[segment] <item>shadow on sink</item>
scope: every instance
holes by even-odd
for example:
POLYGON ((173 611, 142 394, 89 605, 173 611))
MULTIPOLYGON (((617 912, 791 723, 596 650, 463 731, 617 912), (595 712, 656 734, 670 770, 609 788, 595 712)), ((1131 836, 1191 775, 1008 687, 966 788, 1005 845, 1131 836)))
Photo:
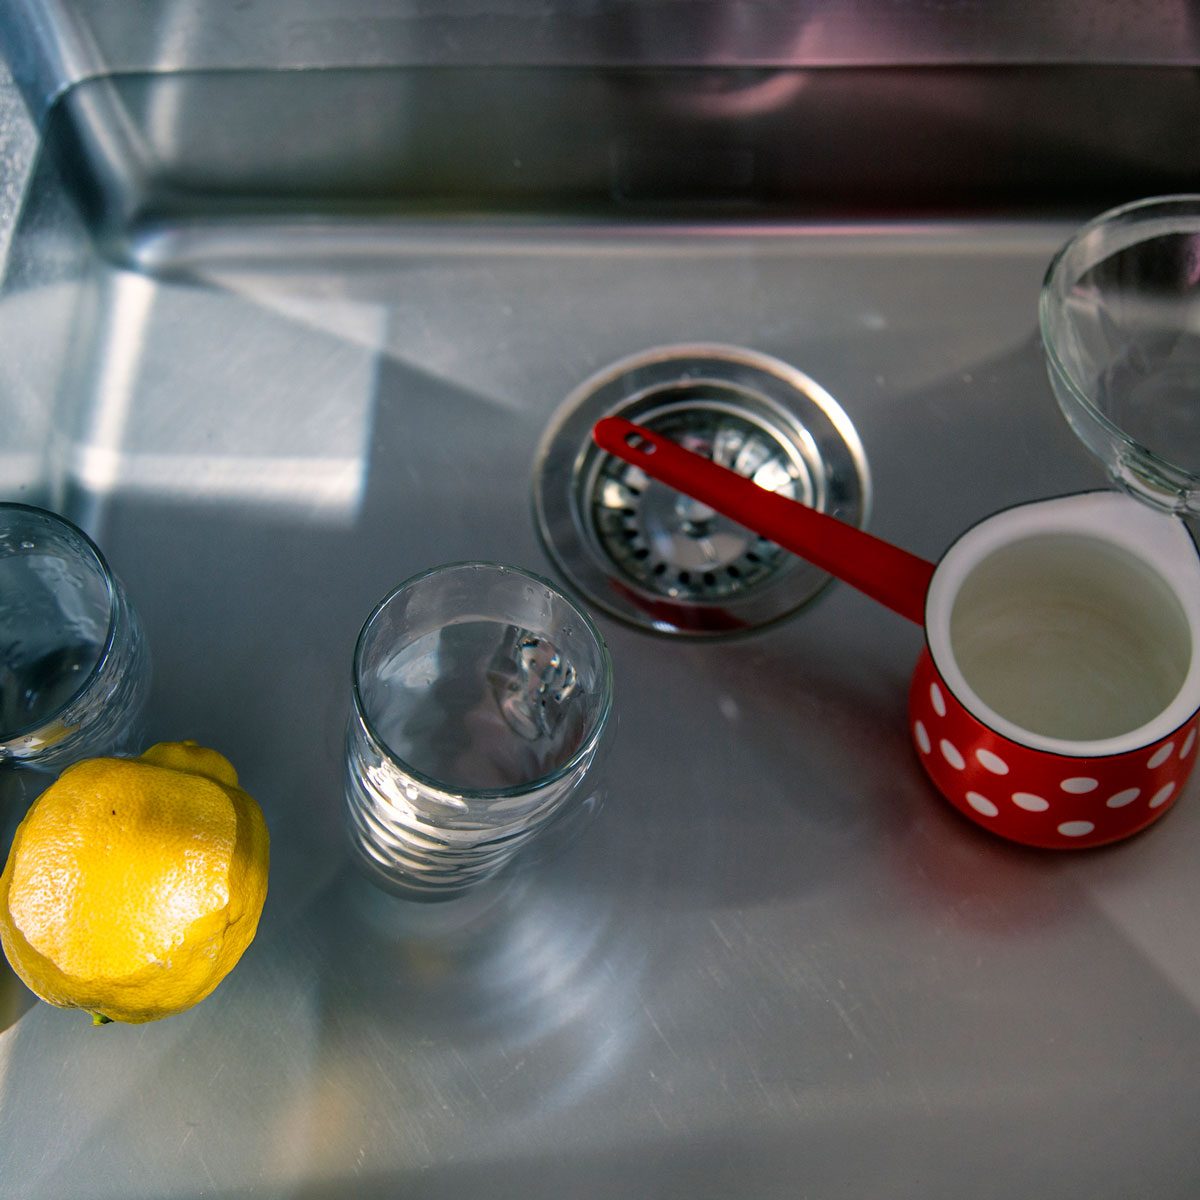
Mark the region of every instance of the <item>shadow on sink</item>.
POLYGON ((79 84, 63 95, 46 133, 89 225, 111 253, 153 266, 156 236, 182 222, 240 215, 248 221, 326 215, 370 217, 545 216, 721 220, 1047 210, 1085 203, 1100 208, 1129 194, 1183 190, 1197 178, 1200 154, 1185 133, 1199 114, 1189 72, 1178 68, 991 66, 970 68, 868 67, 809 70, 790 68, 439 68, 154 74, 101 77, 79 84))

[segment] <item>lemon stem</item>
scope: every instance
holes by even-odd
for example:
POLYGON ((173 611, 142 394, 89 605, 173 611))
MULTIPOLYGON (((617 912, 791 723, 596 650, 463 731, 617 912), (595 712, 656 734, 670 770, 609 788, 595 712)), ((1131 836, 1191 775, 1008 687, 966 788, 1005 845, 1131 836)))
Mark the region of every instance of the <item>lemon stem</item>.
POLYGON ((99 1026, 112 1023, 112 1019, 100 1013, 95 1012, 91 1014, 92 1016, 92 1026, 99 1026))

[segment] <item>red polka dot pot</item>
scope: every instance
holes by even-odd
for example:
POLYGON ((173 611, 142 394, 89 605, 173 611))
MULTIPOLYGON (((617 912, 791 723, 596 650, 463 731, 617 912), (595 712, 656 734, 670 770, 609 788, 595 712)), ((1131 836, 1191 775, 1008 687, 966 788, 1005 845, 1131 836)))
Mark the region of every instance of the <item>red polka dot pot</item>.
POLYGON ((1197 756, 1197 710, 1200 706, 1200 562, 1185 525, 1118 494, 1104 492, 1038 502, 995 515, 965 533, 938 563, 925 598, 926 647, 914 673, 909 704, 911 735, 922 765, 939 791, 960 813, 992 832, 1026 845, 1059 849, 1093 847, 1126 838, 1158 820, 1177 800, 1197 756))
POLYGON ((1196 755, 1197 721, 1195 717, 1163 739, 1123 754, 1077 757, 1030 748, 987 727, 948 691, 927 651, 922 655, 913 678, 909 705, 913 740, 926 772, 943 796, 961 813, 990 831, 1030 846, 1068 849, 1101 845, 1130 836, 1154 822, 1174 803, 1191 771, 1196 755))

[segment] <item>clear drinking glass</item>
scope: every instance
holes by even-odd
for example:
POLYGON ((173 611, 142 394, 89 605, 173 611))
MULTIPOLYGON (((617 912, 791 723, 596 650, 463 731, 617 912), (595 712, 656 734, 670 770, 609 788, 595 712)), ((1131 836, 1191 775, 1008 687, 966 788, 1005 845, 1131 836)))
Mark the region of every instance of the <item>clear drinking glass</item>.
POLYGON ((589 617, 542 578, 508 565, 460 562, 436 568, 403 583, 380 603, 364 624, 354 653, 353 709, 347 731, 345 787, 351 843, 368 874, 395 892, 429 898, 452 895, 496 872, 536 834, 591 797, 612 711, 612 671, 605 643, 589 617))
POLYGON ((150 657, 142 626, 122 587, 91 540, 70 521, 47 511, 14 502, 0 504, 0 761, 55 770, 84 757, 127 749, 135 737, 149 687, 150 657))
POLYGON ((1040 325, 1050 379, 1062 411, 1083 443, 1103 463, 1114 480, 1138 498, 1170 512, 1200 512, 1200 194, 1147 199, 1109 211, 1081 228, 1060 250, 1049 266, 1040 297, 1040 325))

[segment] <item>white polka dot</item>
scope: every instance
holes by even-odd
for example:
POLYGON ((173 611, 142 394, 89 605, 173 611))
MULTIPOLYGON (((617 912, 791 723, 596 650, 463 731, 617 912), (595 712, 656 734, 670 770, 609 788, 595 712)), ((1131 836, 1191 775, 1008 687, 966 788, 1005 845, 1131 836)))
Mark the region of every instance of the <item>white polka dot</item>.
POLYGON ((1167 742, 1156 751, 1148 761, 1147 765, 1149 769, 1154 769, 1164 764, 1171 756, 1174 750, 1174 742, 1167 742))
POLYGON ((1066 837, 1082 837, 1094 831, 1095 827, 1094 823, 1084 820, 1076 820, 1062 823, 1058 827, 1058 832, 1066 837))
POLYGON ((1168 783, 1159 789, 1150 800, 1149 805, 1152 808, 1157 808, 1163 805, 1168 800, 1175 790, 1175 783, 1168 783))
POLYGON ((931 749, 931 741, 927 729, 923 723, 919 720, 914 723, 914 733, 916 741, 922 753, 928 754, 931 749))
POLYGON ((1197 733, 1196 728, 1193 728, 1188 734, 1180 751, 1179 757, 1182 759, 1186 758, 1193 748, 1195 744, 1197 733))
POLYGON ((1031 812, 1040 812, 1045 811, 1050 807, 1048 801, 1038 795, 1026 792, 1015 792, 1012 796, 1012 802, 1021 808, 1031 812))
POLYGON ((1096 779, 1088 777, 1071 777, 1062 781, 1060 786, 1063 791, 1073 794, 1084 794, 1095 790, 1099 785, 1096 779))
POLYGON ((954 769, 959 770, 965 769, 965 761, 959 750, 950 742, 946 739, 942 739, 939 744, 939 748, 944 758, 954 769))
POLYGON ((1114 809, 1121 808, 1131 803, 1139 797, 1141 793, 1141 788, 1134 787, 1120 791, 1111 796, 1106 802, 1106 807, 1114 809))
POLYGON ((999 810, 995 803, 986 797, 974 791, 968 791, 965 798, 970 807, 982 815, 989 817, 997 816, 999 810))
POLYGON ((1007 763, 992 751, 985 749, 978 749, 975 753, 976 758, 985 769, 994 774, 1003 776, 1009 773, 1009 767, 1007 763))
POLYGON ((947 710, 945 700, 941 690, 937 683, 931 683, 929 691, 930 700, 934 710, 939 717, 945 717, 947 710))

